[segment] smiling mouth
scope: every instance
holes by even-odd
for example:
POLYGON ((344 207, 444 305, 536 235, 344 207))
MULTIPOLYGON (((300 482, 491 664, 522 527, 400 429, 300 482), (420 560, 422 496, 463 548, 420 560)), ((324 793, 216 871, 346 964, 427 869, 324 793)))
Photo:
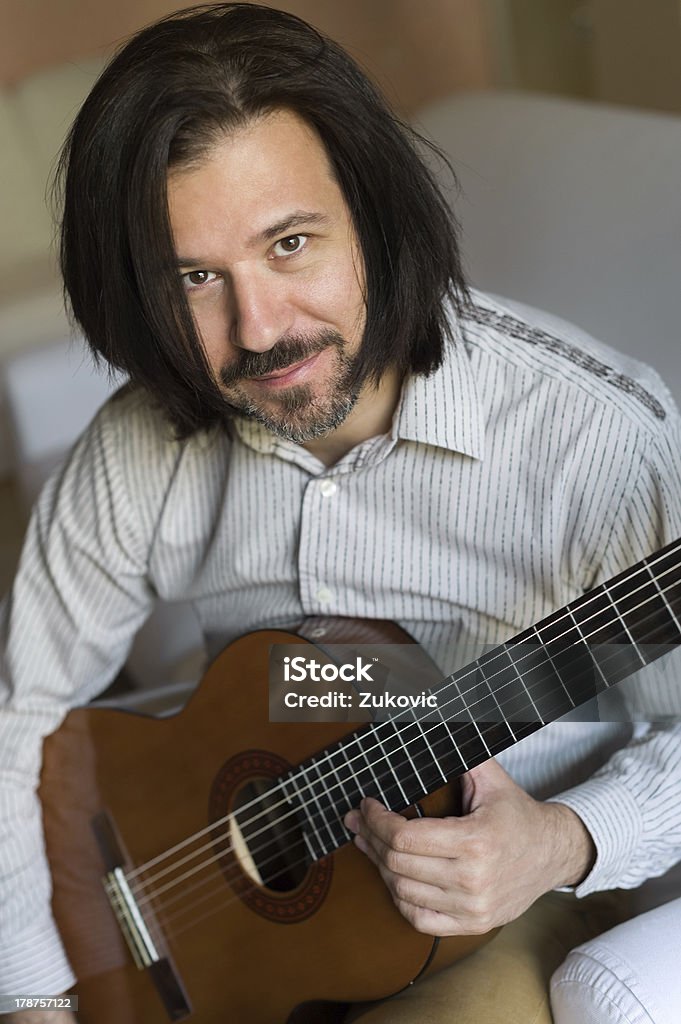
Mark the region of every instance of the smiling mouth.
POLYGON ((311 369, 321 354, 321 352, 317 352, 310 356, 289 366, 265 375, 250 377, 249 380, 257 383, 272 387, 296 382, 298 378, 306 376, 309 369, 311 369))

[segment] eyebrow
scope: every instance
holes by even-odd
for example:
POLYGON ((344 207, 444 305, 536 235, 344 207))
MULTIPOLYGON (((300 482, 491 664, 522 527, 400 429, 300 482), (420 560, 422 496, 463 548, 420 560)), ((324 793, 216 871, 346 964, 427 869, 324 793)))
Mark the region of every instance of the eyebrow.
MULTIPOLYGON (((248 246, 254 246, 262 242, 270 241, 297 227, 305 225, 326 226, 330 223, 330 217, 318 212, 298 210, 274 223, 252 236, 248 241, 248 246)), ((200 257, 178 256, 176 263, 177 268, 195 267, 208 261, 200 257)))
POLYGON ((259 241, 269 241, 296 227, 307 224, 321 226, 329 225, 330 219, 327 215, 317 212, 304 211, 300 210, 295 212, 266 228, 261 232, 251 238, 251 243, 256 243, 259 241))

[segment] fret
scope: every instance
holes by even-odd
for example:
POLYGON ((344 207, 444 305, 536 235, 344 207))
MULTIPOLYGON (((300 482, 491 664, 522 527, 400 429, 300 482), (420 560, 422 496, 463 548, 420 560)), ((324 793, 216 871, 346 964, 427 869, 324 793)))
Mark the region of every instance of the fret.
POLYGON ((532 698, 532 702, 544 722, 551 722, 563 716, 574 708, 575 702, 552 661, 550 654, 538 640, 536 632, 533 627, 507 642, 506 646, 532 698))
POLYGON ((412 720, 402 717, 395 721, 396 732, 398 732, 408 759, 406 766, 408 775, 416 771, 422 791, 416 791, 408 785, 404 785, 405 781, 403 777, 403 787, 414 796, 432 792, 442 784, 442 780, 439 767, 428 743, 424 738, 420 726, 412 720))
POLYGON ((372 773, 364 751, 361 744, 361 738, 364 733, 354 733, 349 744, 347 744, 346 752, 351 769, 362 797, 369 795, 373 795, 372 785, 373 779, 372 773))
POLYGON ((676 621, 676 625, 681 629, 681 552, 679 550, 659 557, 653 556, 645 559, 645 565, 647 570, 653 578, 657 588, 664 596, 676 621))
POLYGON ((413 762, 406 744, 406 738, 400 724, 393 720, 382 725, 382 735, 383 743, 396 773, 401 778, 401 788, 406 794, 409 805, 418 797, 428 792, 417 766, 413 762))
POLYGON ((438 695, 438 709, 431 709, 438 717, 439 721, 433 721, 429 712, 427 727, 428 740, 437 760, 439 768, 448 780, 466 770, 466 765, 462 758, 452 731, 449 724, 445 719, 440 708, 440 699, 438 695))
POLYGON ((604 585, 600 585, 596 590, 568 606, 574 618, 581 624, 600 677, 607 688, 614 685, 640 669, 644 663, 637 646, 633 642, 617 609, 613 604, 612 596, 604 585))
POLYGON ((342 823, 342 818, 337 799, 333 796, 326 780, 332 781, 327 771, 322 772, 318 762, 315 758, 310 765, 310 769, 314 771, 317 777, 311 784, 315 795, 315 801, 321 812, 324 824, 331 837, 332 843, 327 849, 327 854, 347 840, 349 834, 342 823))
POLYGON ((434 690, 438 707, 419 713, 415 709, 361 729, 280 781, 282 791, 294 811, 311 857, 316 860, 351 838, 341 822, 344 812, 359 805, 364 796, 377 796, 389 809, 400 810, 545 725, 559 718, 681 643, 681 542, 676 542, 540 621, 446 679, 434 690))
POLYGON ((298 785, 298 777, 302 769, 294 769, 285 777, 285 784, 290 784, 295 794, 295 803, 298 810, 303 816, 303 820, 301 824, 303 837, 313 860, 320 859, 326 852, 324 844, 313 819, 313 811, 298 785))
POLYGON ((347 748, 347 743, 343 742, 338 745, 334 754, 334 759, 338 758, 337 771, 339 777, 342 781, 343 791, 351 807, 354 808, 358 807, 364 794, 360 786, 353 766, 348 755, 347 748))
POLYGON ((406 793, 403 788, 398 774, 395 770, 392 759, 389 755, 384 742, 383 736, 384 728, 380 727, 375 730, 375 736, 381 752, 384 761, 389 767, 394 779, 394 792, 390 799, 388 806, 393 810, 408 806, 410 801, 406 793))
POLYGON ((484 698, 488 712, 486 716, 483 709, 476 709, 475 717, 479 721, 484 721, 486 728, 488 722, 495 723, 499 733, 498 742, 508 739, 514 743, 517 738, 507 713, 503 711, 499 701, 500 692, 504 684, 509 685, 504 672, 503 654, 497 649, 477 660, 477 672, 482 681, 483 686, 487 691, 484 698), (504 736, 503 727, 508 731, 508 736, 504 736))
POLYGON ((672 550, 667 549, 663 552, 659 552, 644 560, 644 564, 649 574, 655 577, 662 591, 664 591, 674 608, 677 619, 681 622, 681 560, 681 542, 672 550))
MULTIPOLYGON (((493 694, 485 673, 485 657, 455 675, 455 681, 462 698, 463 708, 460 719, 463 723, 472 723, 476 730, 489 757, 515 742, 513 734, 493 694)), ((487 658, 493 657, 493 651, 487 658)))
POLYGON ((666 646, 671 637, 677 636, 676 626, 654 583, 646 574, 637 578, 637 586, 633 587, 625 582, 617 584, 611 588, 606 587, 620 615, 628 634, 635 645, 644 665, 652 662, 666 652, 666 646))
MULTIPOLYGON (((483 699, 492 700, 488 687, 477 678, 477 662, 451 675, 443 687, 437 691, 439 711, 450 724, 450 734, 455 737, 458 755, 466 766, 466 770, 485 761, 497 751, 511 744, 510 733, 505 724, 501 726, 502 733, 499 739, 506 742, 495 751, 495 742, 492 733, 496 726, 486 724, 484 736, 469 708, 483 699), (446 701, 440 700, 440 694, 446 694, 446 701)), ((498 707, 495 714, 499 717, 498 707)))
POLYGON ((372 781, 371 788, 364 794, 380 799, 383 804, 389 804, 381 786, 379 779, 374 770, 372 763, 373 757, 366 754, 373 755, 375 748, 375 730, 371 729, 357 737, 357 743, 360 748, 368 736, 369 740, 368 749, 366 753, 362 748, 362 752, 368 766, 372 781))
POLYGON ((316 838, 322 850, 322 855, 326 855, 329 851, 337 847, 336 838, 331 822, 337 822, 337 814, 334 807, 330 803, 324 782, 319 786, 317 780, 310 778, 309 772, 314 769, 314 760, 301 767, 298 774, 302 778, 303 784, 300 788, 301 796, 304 796, 308 809, 308 814, 313 824, 316 838), (327 809, 332 811, 331 817, 327 816, 327 809), (324 803, 328 805, 325 809, 324 803))
MULTIPOLYGON (((396 725, 405 748, 413 765, 417 768, 423 789, 423 793, 414 793, 414 796, 422 797, 424 793, 431 793, 447 780, 442 774, 442 770, 420 723, 411 717, 398 719, 396 725)), ((426 728, 433 728, 426 723, 426 728)))
MULTIPOLYGON (((338 812, 342 814, 353 808, 357 804, 353 804, 347 794, 339 768, 336 764, 336 759, 341 752, 337 749, 331 748, 327 754, 326 762, 330 767, 336 781, 334 787, 338 791, 340 799, 345 807, 338 812)), ((347 769, 347 761, 344 761, 345 766, 347 769)))
POLYGON ((435 741, 435 736, 431 736, 429 741, 428 730, 428 723, 426 723, 426 731, 424 731, 423 725, 412 709, 411 713, 415 724, 418 728, 429 753, 433 763, 440 775, 443 783, 447 783, 447 777, 444 773, 437 757, 432 747, 431 740, 435 741))
POLYGON ((493 683, 495 693, 507 720, 516 738, 520 738, 518 731, 522 726, 524 722, 538 720, 542 723, 542 717, 523 678, 523 674, 505 644, 495 651, 493 683))
MULTIPOLYGON (((646 569, 650 575, 652 582, 656 590, 663 602, 676 629, 676 635, 674 639, 678 642, 681 638, 681 626, 677 612, 673 606, 675 599, 681 604, 681 592, 677 596, 672 580, 668 585, 668 590, 664 589, 660 586, 660 582, 657 576, 653 574, 650 566, 646 561, 645 565, 646 569)), ((681 591, 681 586, 678 590, 681 591)))
POLYGON ((536 632, 556 673, 557 677, 574 707, 597 696, 599 683, 603 676, 596 671, 592 656, 575 616, 562 613, 554 614, 536 626, 536 632))

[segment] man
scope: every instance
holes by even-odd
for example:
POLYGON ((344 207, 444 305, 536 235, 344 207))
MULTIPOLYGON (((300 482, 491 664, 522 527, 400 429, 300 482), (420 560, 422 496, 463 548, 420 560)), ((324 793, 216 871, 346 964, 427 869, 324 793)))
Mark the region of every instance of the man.
MULTIPOLYGON (((4 607, 3 825, 0 858, 5 876, 0 951, 3 991, 61 992, 74 981, 50 916, 35 787, 42 736, 55 728, 69 705, 98 694, 113 677, 155 597, 192 599, 212 653, 242 631, 319 614, 398 619, 447 668, 458 643, 497 643, 681 534, 679 421, 655 375, 550 320, 528 322, 484 296, 471 301, 463 278, 452 218, 407 129, 392 116, 365 77, 339 48, 296 19, 258 6, 220 5, 171 17, 139 34, 109 66, 80 112, 65 151, 62 268, 74 315, 96 353, 130 375, 132 384, 104 408, 36 508, 12 595, 4 607)), ((506 754, 503 767, 493 760, 465 776, 463 818, 406 822, 371 800, 347 816, 358 847, 373 860, 401 912, 418 929, 432 935, 467 934, 515 921, 482 953, 393 1003, 366 1010, 366 1021, 550 1020, 546 980, 570 947, 618 919, 607 904, 545 894, 572 886, 579 896, 638 883, 678 860, 681 757, 673 730, 651 730, 635 738, 626 723, 551 726, 506 754), (477 964, 508 966, 502 995, 481 991, 477 964)))

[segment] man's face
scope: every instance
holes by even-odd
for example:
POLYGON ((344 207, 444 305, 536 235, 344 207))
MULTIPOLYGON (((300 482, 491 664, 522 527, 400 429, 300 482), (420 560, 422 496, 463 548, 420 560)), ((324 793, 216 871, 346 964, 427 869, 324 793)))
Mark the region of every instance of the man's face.
POLYGON ((321 142, 314 130, 293 113, 282 109, 224 137, 198 166, 171 172, 168 182, 169 212, 178 264, 192 313, 210 365, 228 404, 299 444, 325 434, 342 423, 358 397, 351 381, 365 326, 364 278, 361 257, 349 213, 321 142))

